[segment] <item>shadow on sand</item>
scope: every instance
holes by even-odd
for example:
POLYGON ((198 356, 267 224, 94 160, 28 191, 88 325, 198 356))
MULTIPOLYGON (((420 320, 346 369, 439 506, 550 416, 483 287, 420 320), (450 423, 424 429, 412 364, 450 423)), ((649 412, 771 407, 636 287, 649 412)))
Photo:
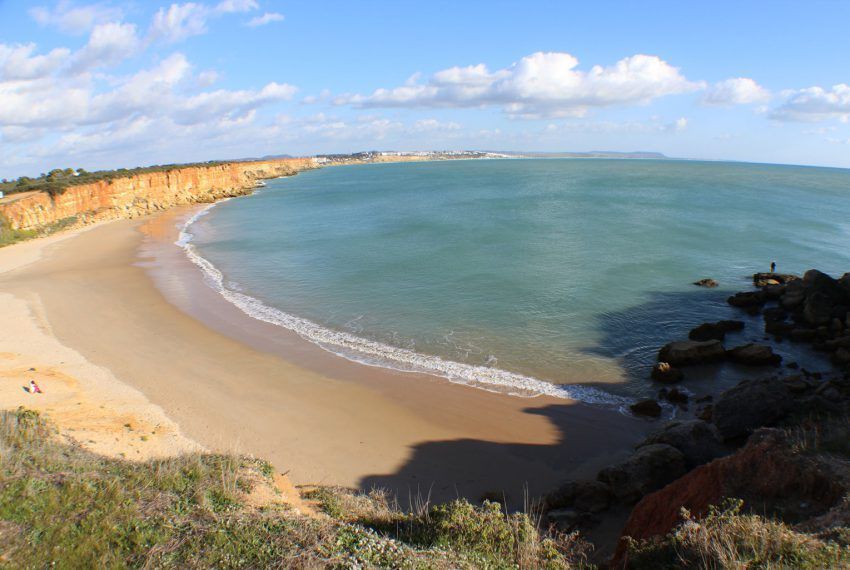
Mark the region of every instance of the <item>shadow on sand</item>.
POLYGON ((594 477, 598 469, 626 455, 632 447, 652 427, 649 422, 628 416, 609 408, 575 404, 555 404, 534 408, 526 408, 523 412, 545 417, 557 431, 556 441, 550 444, 508 443, 467 439, 425 442, 412 447, 409 460, 393 474, 378 474, 365 477, 360 481, 360 489, 384 488, 395 494, 401 507, 406 508, 423 499, 439 502, 461 497, 477 502, 483 498, 502 498, 510 509, 523 509, 525 497, 539 497, 569 478, 594 477))

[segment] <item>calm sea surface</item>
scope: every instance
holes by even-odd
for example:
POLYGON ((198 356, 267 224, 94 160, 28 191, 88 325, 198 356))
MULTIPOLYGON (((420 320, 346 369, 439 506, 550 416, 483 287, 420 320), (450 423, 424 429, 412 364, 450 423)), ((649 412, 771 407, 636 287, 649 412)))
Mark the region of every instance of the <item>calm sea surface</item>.
MULTIPOLYGON (((766 270, 774 259, 780 271, 801 272, 813 266, 836 275, 850 270, 850 171, 788 166, 668 161, 551 159, 441 162, 332 167, 271 181, 257 194, 220 204, 198 217, 183 233, 188 253, 207 273, 208 282, 252 316, 290 328, 331 351, 372 364, 433 372, 459 382, 526 395, 543 392, 592 400, 642 397, 658 389, 647 380, 658 347, 706 320, 739 316, 724 300, 731 291, 747 288, 752 272, 766 270), (698 289, 690 283, 706 276, 722 282, 719 290, 698 289)), ((750 371, 724 365, 695 369, 688 387, 695 391, 718 389, 750 371)), ((728 344, 763 338, 761 321, 749 318, 747 329, 728 344)), ((786 342, 778 347, 788 361, 807 359, 786 342)), ((809 360, 813 369, 826 364, 809 360)))

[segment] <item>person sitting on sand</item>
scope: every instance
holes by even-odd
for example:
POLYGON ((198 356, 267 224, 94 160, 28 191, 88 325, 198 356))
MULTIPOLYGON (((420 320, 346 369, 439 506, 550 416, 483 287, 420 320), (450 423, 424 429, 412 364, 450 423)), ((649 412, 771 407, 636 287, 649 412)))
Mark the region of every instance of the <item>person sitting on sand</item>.
POLYGON ((38 386, 34 380, 31 380, 30 383, 29 392, 32 394, 39 393, 39 394, 43 393, 39 386, 38 386))

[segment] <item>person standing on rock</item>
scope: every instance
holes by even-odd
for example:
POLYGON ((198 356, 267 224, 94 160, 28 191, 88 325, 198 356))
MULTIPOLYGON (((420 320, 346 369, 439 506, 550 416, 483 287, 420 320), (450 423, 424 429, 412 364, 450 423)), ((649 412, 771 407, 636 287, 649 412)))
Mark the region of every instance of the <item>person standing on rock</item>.
POLYGON ((770 271, 771 273, 775 273, 776 267, 776 263, 777 262, 773 261, 770 266, 770 271))

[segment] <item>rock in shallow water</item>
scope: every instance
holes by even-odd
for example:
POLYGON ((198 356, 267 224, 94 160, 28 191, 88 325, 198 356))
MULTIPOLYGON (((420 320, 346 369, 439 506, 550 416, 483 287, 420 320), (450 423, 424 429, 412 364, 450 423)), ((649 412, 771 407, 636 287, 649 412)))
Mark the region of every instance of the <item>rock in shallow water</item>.
POLYGON ((656 381, 664 383, 676 383, 682 381, 684 377, 683 372, 679 369, 672 366, 666 362, 659 362, 652 367, 651 378, 656 381))
POLYGON ((719 340, 710 340, 708 341, 681 341, 669 343, 660 350, 658 358, 660 362, 666 362, 674 366, 689 365, 707 363, 722 360, 725 356, 725 351, 719 340))
POLYGON ((733 348, 727 351, 727 355, 730 360, 737 363, 753 366, 765 366, 770 365, 775 366, 780 364, 782 359, 780 355, 774 353, 770 346, 751 343, 733 348))
POLYGON ((661 406, 657 401, 650 399, 645 399, 629 406, 630 410, 636 415, 651 417, 655 418, 660 417, 662 410, 661 406))

